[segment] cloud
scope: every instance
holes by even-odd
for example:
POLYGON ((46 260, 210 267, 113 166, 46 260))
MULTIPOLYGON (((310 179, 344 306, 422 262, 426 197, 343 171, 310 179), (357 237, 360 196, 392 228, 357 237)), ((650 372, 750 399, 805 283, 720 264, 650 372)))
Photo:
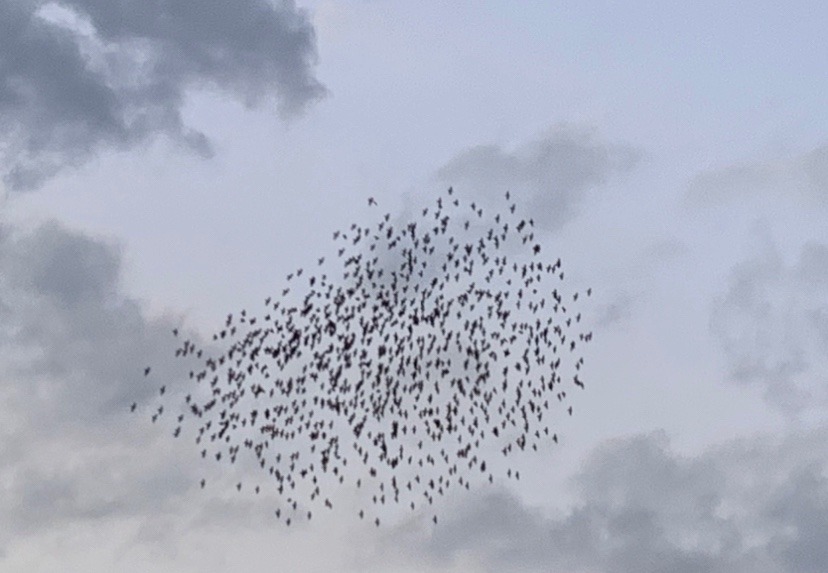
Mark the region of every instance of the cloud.
POLYGON ((550 230, 557 230, 577 214, 579 206, 590 189, 606 182, 611 175, 628 171, 638 163, 641 153, 628 146, 597 142, 591 132, 563 126, 547 131, 542 137, 519 146, 510 152, 494 144, 476 146, 463 151, 437 171, 437 179, 459 188, 468 186, 481 200, 502 204, 505 192, 509 191, 520 199, 516 202, 527 204, 527 210, 539 225, 550 230))
POLYGON ((135 416, 128 411, 133 401, 144 402, 157 392, 157 381, 144 378, 143 369, 148 362, 173 384, 182 375, 173 363, 173 318, 149 319, 138 302, 123 294, 119 282, 121 262, 118 246, 67 229, 55 223, 47 223, 27 233, 7 226, 0 227, 0 421, 0 549, 15 535, 28 534, 69 522, 104 519, 116 516, 151 514, 197 484, 197 467, 184 465, 167 432, 149 431, 148 412, 142 408, 135 416))
POLYGON ((732 271, 728 289, 713 304, 710 322, 712 331, 719 340, 726 356, 731 378, 739 383, 756 385, 762 388, 769 402, 794 415, 825 404, 828 360, 828 246, 815 242, 806 243, 801 249, 797 261, 791 264, 787 263, 769 237, 763 234, 759 243, 759 251, 755 256, 736 265, 732 271))
POLYGON ((315 33, 306 13, 287 0, 274 5, 264 0, 243 0, 236 2, 181 0, 174 2, 111 2, 103 0, 66 0, 59 3, 13 1, 0 4, 0 122, 0 155, 4 181, 12 190, 33 190, 64 167, 80 165, 103 148, 128 149, 161 133, 205 157, 212 151, 205 135, 184 124, 181 113, 187 90, 208 88, 217 89, 252 107, 274 97, 283 116, 292 117, 326 93, 311 71, 315 60, 315 33))
POLYGON ((394 545, 404 538, 412 543, 407 558, 439 570, 463 562, 467 571, 521 571, 613 573, 683 572, 736 573, 800 573, 821 571, 828 555, 819 533, 828 525, 828 456, 822 446, 828 433, 823 429, 806 434, 791 434, 781 438, 754 438, 730 441, 691 458, 672 452, 667 435, 660 431, 608 441, 591 453, 581 471, 571 479, 580 501, 565 511, 553 514, 528 506, 506 491, 487 493, 468 498, 428 536, 405 527, 387 541, 394 545))
POLYGON ((134 400, 145 398, 152 390, 143 380, 142 370, 147 359, 161 358, 167 363, 172 341, 170 320, 149 321, 144 315, 139 303, 123 295, 118 281, 120 273, 120 253, 116 246, 66 229, 55 223, 48 223, 29 233, 17 233, 5 227, 0 245, 0 274, 3 326, 0 332, 6 369, 18 380, 31 382, 25 388, 29 398, 34 398, 34 387, 38 381, 49 385, 49 399, 32 402, 63 411, 62 418, 55 418, 58 412, 49 410, 49 424, 59 424, 70 418, 96 419, 122 409, 134 400))
MULTIPOLYGON (((30 230, 0 224, 0 570, 63 569, 94 571, 124 570, 169 569, 179 571, 237 570, 226 561, 231 554, 233 564, 262 563, 256 571, 283 565, 289 570, 332 570, 321 566, 303 567, 302 562, 326 561, 318 552, 318 536, 307 522, 287 528, 273 517, 273 509, 286 503, 267 486, 267 477, 249 470, 241 457, 233 467, 203 459, 194 443, 197 431, 186 419, 180 439, 171 437, 185 394, 211 390, 193 386, 186 372, 193 366, 175 355, 174 327, 182 328, 179 316, 148 317, 140 301, 127 295, 121 285, 122 259, 118 244, 49 222, 30 230), (265 485, 260 496, 247 487, 240 494, 233 486, 238 480, 265 485), (279 539, 290 534, 295 553, 286 557, 279 539), (167 409, 157 425, 149 419, 161 402, 167 409), (167 387, 163 402, 158 395, 161 383, 167 387), (198 484, 203 476, 208 480, 204 492, 198 484), (146 365, 153 367, 148 377, 143 376, 146 365), (131 403, 138 402, 137 412, 130 413, 131 403), (27 555, 30 547, 38 547, 34 555, 27 555), (89 539, 96 539, 91 553, 89 539)), ((187 331, 187 337, 209 353, 217 350, 187 331)), ((352 513, 349 523, 338 530, 344 534, 356 518, 352 513)))
POLYGON ((596 326, 601 327, 605 327, 628 320, 632 315, 632 311, 633 307, 636 302, 636 297, 626 292, 618 292, 611 301, 601 306, 597 312, 596 326))
MULTIPOLYGON (((137 547, 170 548, 196 537, 195 531, 213 535, 222 550, 235 550, 224 540, 262 539, 262 548, 275 534, 261 509, 262 502, 216 502, 196 510, 192 494, 199 469, 166 433, 148 432, 126 412, 132 400, 145 400, 156 392, 155 382, 147 383, 140 371, 146 362, 174 378, 176 361, 169 345, 173 318, 151 319, 144 314, 139 302, 125 295, 120 285, 121 256, 117 245, 50 223, 27 232, 0 226, 0 490, 0 550, 21 537, 40 540, 47 532, 75 530, 95 524, 94 535, 123 540, 134 556, 137 547), (141 524, 136 533, 111 530, 126 517, 141 524)), ((459 500, 453 511, 441 513, 440 523, 431 536, 410 527, 381 532, 380 540, 361 531, 353 534, 364 545, 361 565, 372 566, 374 558, 384 558, 379 571, 414 563, 410 570, 443 570, 460 562, 466 571, 532 571, 612 573, 671 571, 790 573, 818 571, 828 557, 820 532, 828 526, 828 488, 825 445, 828 429, 806 433, 731 441, 690 457, 673 452, 665 433, 659 432, 611 440, 592 452, 572 482, 579 501, 554 513, 526 505, 507 491, 487 491, 459 500), (386 543, 386 550, 373 551, 374 543, 386 543)), ((828 250, 817 244, 808 246, 788 272, 805 290, 825 291, 828 250)), ((109 557, 101 552, 95 558, 102 568, 109 557)), ((180 558, 173 554, 164 559, 177 564, 180 558)), ((313 536, 309 526, 299 533, 313 536)))
POLYGON ((722 205, 732 201, 747 200, 755 200, 762 197, 785 198, 823 206, 828 200, 828 145, 824 145, 802 154, 795 156, 763 161, 744 162, 705 171, 695 176, 686 187, 685 200, 687 204, 696 207, 722 205))

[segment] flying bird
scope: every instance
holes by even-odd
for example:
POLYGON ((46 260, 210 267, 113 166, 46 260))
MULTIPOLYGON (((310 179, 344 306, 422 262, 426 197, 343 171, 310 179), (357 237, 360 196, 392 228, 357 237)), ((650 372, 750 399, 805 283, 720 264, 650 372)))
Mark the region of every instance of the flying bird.
MULTIPOLYGON (((437 523, 436 500, 457 489, 469 489, 473 483, 492 484, 496 475, 519 481, 521 472, 510 463, 515 452, 538 451, 555 420, 555 404, 566 402, 566 380, 583 389, 583 356, 576 355, 592 337, 592 332, 579 332, 581 313, 561 301, 584 302, 576 296, 564 300, 562 261, 545 262, 532 232, 533 220, 520 220, 507 190, 505 205, 482 208, 465 202, 451 188, 433 204, 413 211, 408 220, 392 220, 387 212, 376 225, 357 225, 332 233, 338 255, 325 268, 325 257, 319 257, 306 283, 292 283, 296 299, 286 298, 291 289, 282 285, 282 298, 267 297, 262 315, 244 310, 234 323, 232 312, 213 336, 210 348, 188 339, 175 355, 197 363, 188 376, 194 387, 175 409, 180 424, 193 423, 200 455, 219 464, 247 460, 267 478, 282 501, 275 517, 311 519, 311 504, 334 510, 329 490, 352 486, 365 505, 410 508, 433 506, 432 522, 437 523), (564 377, 563 369, 574 364, 579 376, 564 377), (470 224, 468 210, 475 214, 475 226, 470 224), (488 459, 493 450, 501 462, 488 459)), ((178 400, 179 393, 167 393, 162 385, 159 399, 178 400)), ((301 268, 287 275, 288 283, 303 273, 301 268)), ((163 411, 159 408, 151 417, 157 421, 163 411)), ((357 514, 365 519, 365 506, 357 514)))

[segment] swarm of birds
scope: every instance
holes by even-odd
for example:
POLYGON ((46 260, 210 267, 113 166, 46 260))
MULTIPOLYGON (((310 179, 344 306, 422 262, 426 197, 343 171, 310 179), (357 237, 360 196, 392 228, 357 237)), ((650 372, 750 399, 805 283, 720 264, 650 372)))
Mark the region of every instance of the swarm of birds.
MULTIPOLYGON (((348 231, 335 231, 338 278, 325 274, 325 257, 317 259, 318 272, 292 271, 280 296, 266 298, 262 314, 230 313, 208 349, 186 339, 174 352, 199 365, 189 373, 193 388, 171 394, 161 385, 159 398, 187 395, 177 409, 176 438, 188 417, 196 422, 195 441, 203 457, 234 464, 240 454, 248 456, 284 500, 274 514, 288 524, 311 514, 312 503, 333 507, 327 488, 344 484, 360 488, 375 507, 361 508, 357 514, 380 525, 381 506, 396 504, 413 510, 430 505, 452 488, 470 488, 474 482, 493 482, 499 470, 513 480, 521 475, 507 464, 511 453, 536 450, 544 440, 559 441, 550 427, 553 405, 566 402, 568 383, 584 388, 580 375, 584 360, 574 352, 593 337, 582 329, 581 314, 574 308, 580 293, 565 296, 559 289, 564 277, 561 260, 544 261, 531 218, 520 218, 507 191, 504 211, 486 215, 480 205, 462 202, 450 188, 417 220, 398 222, 386 213, 375 226, 352 225, 348 231), (563 379, 562 358, 574 366, 575 374, 563 379)), ((152 414, 153 423, 164 413, 163 403, 152 414)))

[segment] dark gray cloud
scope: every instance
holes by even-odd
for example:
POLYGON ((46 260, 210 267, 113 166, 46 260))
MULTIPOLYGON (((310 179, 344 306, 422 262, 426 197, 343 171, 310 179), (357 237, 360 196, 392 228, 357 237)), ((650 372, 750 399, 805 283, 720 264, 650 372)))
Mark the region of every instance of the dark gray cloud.
POLYGON ((52 3, 32 0, 0 2, 0 159, 5 183, 13 190, 33 189, 65 166, 81 164, 102 148, 126 149, 162 133, 204 156, 212 153, 206 136, 185 125, 180 112, 188 89, 218 89, 252 107, 272 97, 285 117, 293 116, 326 92, 311 72, 315 59, 315 34, 307 15, 288 0, 274 4, 265 0, 241 0, 231 3, 215 0, 136 1, 74 0, 52 3))
POLYGON ((29 233, 17 233, 4 227, 0 247, 0 299, 3 303, 0 342, 6 354, 5 368, 29 392, 34 392, 35 381, 49 385, 49 400, 31 400, 40 407, 59 409, 62 413, 46 409, 45 425, 61 425, 69 419, 80 421, 95 420, 121 410, 134 400, 146 397, 153 389, 144 381, 142 371, 146 360, 156 359, 172 367, 169 357, 173 344, 171 320, 148 321, 138 302, 124 296, 120 289, 120 254, 116 246, 68 230, 54 223, 48 223, 29 233))
POLYGON ((636 165, 641 154, 630 146, 598 142, 587 130, 578 130, 564 126, 552 129, 536 140, 524 144, 511 151, 502 149, 499 145, 479 145, 463 151, 438 170, 437 175, 439 179, 462 190, 467 186, 482 200, 500 205, 506 191, 510 191, 539 225, 549 230, 556 230, 576 215, 585 195, 590 189, 606 182, 611 175, 628 171, 636 165))
POLYGON ((731 378, 740 383, 757 385, 763 389, 769 402, 794 415, 826 404, 826 373, 828 366, 828 338, 828 246, 814 241, 803 246, 796 261, 788 264, 769 237, 763 235, 758 254, 736 265, 732 271, 728 288, 714 303, 711 313, 711 330, 719 340, 726 357, 731 378))
POLYGON ((528 506, 505 491, 469 497, 427 537, 404 529, 388 541, 394 545, 403 535, 411 545, 409 559, 429 561, 436 569, 461 562, 471 571, 589 571, 595 573, 641 573, 669 571, 679 573, 802 573, 819 571, 828 558, 821 534, 828 522, 828 455, 822 445, 828 433, 823 429, 806 434, 793 434, 780 438, 756 438, 732 441, 695 456, 683 456, 673 452, 663 431, 613 440, 594 450, 572 482, 581 501, 556 516, 528 506))
POLYGON ((135 415, 128 412, 133 400, 145 404, 164 380, 176 392, 176 382, 182 379, 181 365, 174 362, 173 318, 148 319, 139 302, 123 294, 119 282, 121 262, 118 247, 50 222, 26 233, 7 226, 0 227, 0 450, 0 482, 4 483, 0 504, 0 549, 14 535, 29 534, 64 523, 126 515, 149 514, 196 485, 198 468, 191 463, 183 463, 165 430, 161 436, 149 422, 150 411, 143 405, 135 415), (158 377, 144 378, 144 365, 151 364, 158 377))

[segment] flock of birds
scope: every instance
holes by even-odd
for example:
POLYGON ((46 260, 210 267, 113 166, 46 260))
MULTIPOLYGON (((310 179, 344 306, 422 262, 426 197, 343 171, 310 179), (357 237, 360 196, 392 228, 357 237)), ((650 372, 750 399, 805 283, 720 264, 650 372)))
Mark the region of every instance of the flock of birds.
MULTIPOLYGON (((487 215, 476 203, 464 204, 450 188, 416 220, 393 221, 388 213, 374 227, 355 225, 333 234, 341 277, 325 275, 325 257, 317 259, 318 273, 301 268, 289 274, 281 296, 265 299, 263 312, 230 314, 207 348, 185 339, 175 353, 199 365, 189 372, 193 388, 174 393, 160 386, 160 400, 185 396, 176 409, 178 424, 173 433, 177 438, 187 417, 198 425, 195 437, 202 457, 233 463, 242 455, 274 486, 282 501, 274 514, 286 523, 311 517, 315 503, 333 508, 328 489, 346 483, 360 489, 365 505, 357 514, 379 525, 385 506, 396 504, 413 510, 429 506, 452 488, 470 488, 474 482, 493 482, 501 472, 513 480, 521 476, 507 464, 511 453, 536 450, 544 440, 559 441, 550 427, 553 406, 566 401, 568 383, 584 388, 580 375, 584 357, 575 354, 590 338, 575 307, 580 293, 565 295, 557 289, 565 277, 560 260, 544 262, 532 220, 519 217, 507 191, 504 211, 487 215), (575 375, 562 377, 562 358, 574 365, 575 375)), ((152 414, 153 423, 165 412, 163 403, 152 414)))

